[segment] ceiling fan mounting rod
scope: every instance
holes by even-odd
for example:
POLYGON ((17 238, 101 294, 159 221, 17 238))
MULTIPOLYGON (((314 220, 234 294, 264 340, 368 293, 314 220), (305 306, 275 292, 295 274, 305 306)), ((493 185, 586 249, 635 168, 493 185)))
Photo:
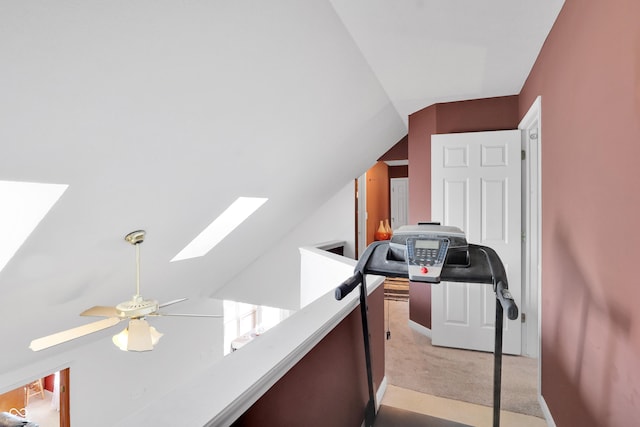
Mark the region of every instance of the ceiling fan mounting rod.
POLYGON ((137 244, 135 245, 136 253, 136 296, 140 296, 140 254, 139 245, 137 244))
POLYGON ((140 255, 139 244, 144 241, 145 234, 145 230, 138 230, 130 233, 125 236, 125 240, 136 247, 136 294, 134 298, 140 296, 140 255))

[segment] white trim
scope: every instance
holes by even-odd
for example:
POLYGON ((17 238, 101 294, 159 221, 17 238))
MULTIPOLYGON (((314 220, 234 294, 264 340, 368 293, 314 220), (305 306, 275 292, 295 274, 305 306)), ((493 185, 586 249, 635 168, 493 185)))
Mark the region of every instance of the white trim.
POLYGON ((522 145, 527 154, 523 169, 523 230, 526 236, 526 240, 523 245, 523 304, 521 311, 527 314, 530 321, 522 325, 523 339, 522 346, 523 354, 538 359, 540 350, 540 289, 541 285, 539 268, 540 262, 540 219, 541 215, 540 204, 540 147, 541 131, 540 126, 541 104, 541 98, 538 97, 520 123, 518 127, 522 132, 522 145), (529 136, 532 132, 536 133, 535 139, 529 136))
POLYGON ((404 166, 409 164, 409 161, 407 160, 389 160, 387 161, 383 161, 389 166, 404 166))
POLYGON ((549 409, 543 396, 539 395, 538 399, 543 415, 548 427, 556 427, 556 424, 549 409))
POLYGON ((412 329, 419 333, 431 338, 432 334, 431 329, 430 329, 411 320, 408 320, 408 326, 412 329))
MULTIPOLYGON (((542 245, 542 169, 541 165, 542 161, 542 133, 541 110, 541 96, 538 96, 535 100, 530 108, 523 118, 518 127, 520 129, 527 130, 533 125, 537 123, 537 128, 538 132, 535 146, 537 163, 535 173, 538 197, 537 202, 537 212, 534 213, 537 227, 537 232, 535 237, 537 241, 537 336, 538 344, 537 348, 538 368, 538 398, 542 400, 541 391, 542 387, 541 380, 542 351, 542 337, 541 324, 542 312, 541 308, 542 268, 542 255, 541 251, 542 245)), ((535 266, 528 265, 528 269, 535 266)), ((531 263, 528 259, 524 262, 531 263)))
POLYGON ((378 411, 387 388, 388 383, 387 382, 387 378, 385 374, 380 384, 376 393, 376 412, 378 411))
POLYGON ((366 209, 366 172, 357 179, 358 183, 357 189, 358 193, 358 197, 357 201, 358 205, 358 219, 357 217, 358 225, 358 235, 356 236, 358 245, 358 252, 356 255, 356 259, 360 259, 367 246, 367 217, 368 215, 366 209))

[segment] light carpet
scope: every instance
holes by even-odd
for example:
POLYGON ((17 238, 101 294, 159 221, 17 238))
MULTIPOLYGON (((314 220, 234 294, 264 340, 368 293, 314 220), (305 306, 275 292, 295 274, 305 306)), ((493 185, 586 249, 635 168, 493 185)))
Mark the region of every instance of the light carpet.
MULTIPOLYGON (((385 311, 388 316, 391 337, 386 342, 386 364, 385 368, 387 380, 390 384, 428 394, 488 406, 493 406, 493 353, 487 353, 431 346, 431 339, 409 327, 409 303, 405 301, 386 300, 388 307, 385 311)), ((501 409, 544 418, 537 400, 537 360, 525 357, 504 355, 502 366, 502 388, 501 409)))

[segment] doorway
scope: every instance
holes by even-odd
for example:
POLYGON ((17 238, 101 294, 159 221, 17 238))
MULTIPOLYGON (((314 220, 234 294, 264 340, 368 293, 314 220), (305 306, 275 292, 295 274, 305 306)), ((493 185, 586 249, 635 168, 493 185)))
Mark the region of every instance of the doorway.
POLYGON ((405 177, 403 178, 390 178, 390 205, 391 227, 393 231, 400 227, 408 224, 409 193, 408 186, 409 179, 405 177))
POLYGON ((38 378, 35 378, 16 388, 0 395, 0 413, 7 418, 12 418, 18 421, 31 421, 43 427, 70 427, 69 402, 69 367, 38 378))
POLYGON ((356 252, 359 259, 368 245, 375 240, 373 235, 379 226, 380 222, 390 221, 392 230, 408 222, 408 181, 408 160, 395 160, 393 161, 379 161, 357 179, 355 199, 356 211, 356 236, 357 248, 356 252))
MULTIPOLYGON (((495 250, 505 266, 507 272, 510 292, 518 305, 521 300, 521 246, 520 242, 521 228, 521 133, 518 129, 467 133, 437 134, 431 136, 431 174, 432 180, 431 203, 431 220, 461 229, 469 242, 488 246, 495 250)), ((433 345, 481 351, 493 351, 496 296, 492 286, 473 283, 443 282, 439 286, 431 286, 431 332, 433 345)), ((521 327, 518 320, 504 323, 503 353, 520 355, 522 347, 521 327)))
POLYGON ((534 102, 518 126, 520 133, 520 146, 522 165, 520 178, 521 184, 521 237, 518 236, 522 262, 522 268, 518 276, 521 281, 521 298, 520 302, 521 322, 517 327, 520 335, 519 346, 521 354, 539 360, 540 356, 541 284, 541 142, 541 100, 539 96, 534 102))

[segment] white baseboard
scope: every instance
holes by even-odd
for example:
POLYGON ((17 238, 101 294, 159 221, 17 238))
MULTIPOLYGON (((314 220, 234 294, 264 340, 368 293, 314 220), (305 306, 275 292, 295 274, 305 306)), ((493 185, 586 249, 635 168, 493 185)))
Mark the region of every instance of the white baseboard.
MULTIPOLYGON (((387 385, 387 379, 385 375, 382 380, 378 389, 376 393, 376 414, 379 409, 381 403, 380 403, 386 391, 387 385)), ((364 419, 360 427, 365 427, 365 421, 364 419)))
POLYGON ((538 395, 538 400, 542 411, 546 422, 548 427, 556 427, 555 421, 554 421, 550 411, 543 396, 542 395, 538 395))
POLYGON ((408 324, 410 328, 411 328, 417 332, 422 334, 430 338, 431 338, 432 334, 431 335, 431 330, 422 325, 419 324, 411 320, 408 320, 408 324))
POLYGON ((377 391, 376 396, 376 411, 379 409, 381 400, 382 400, 386 391, 387 387, 387 378, 388 377, 384 376, 377 391))

